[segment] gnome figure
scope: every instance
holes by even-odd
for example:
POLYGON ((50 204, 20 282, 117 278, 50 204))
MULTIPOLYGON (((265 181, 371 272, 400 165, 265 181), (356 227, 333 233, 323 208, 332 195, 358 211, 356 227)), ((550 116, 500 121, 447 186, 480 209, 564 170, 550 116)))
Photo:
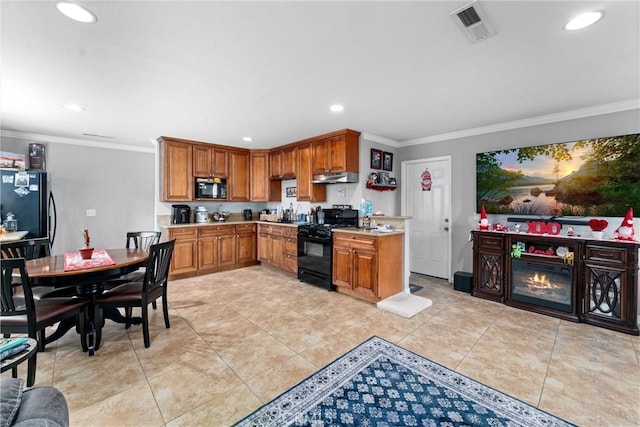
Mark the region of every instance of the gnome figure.
POLYGON ((484 231, 489 230, 489 223, 487 218, 486 211, 484 206, 483 204, 481 208, 480 219, 478 225, 479 230, 483 230, 484 231))
POLYGON ((620 226, 615 230, 614 235, 615 239, 624 240, 634 240, 634 230, 633 223, 634 225, 633 213, 633 209, 630 207, 623 220, 620 226))

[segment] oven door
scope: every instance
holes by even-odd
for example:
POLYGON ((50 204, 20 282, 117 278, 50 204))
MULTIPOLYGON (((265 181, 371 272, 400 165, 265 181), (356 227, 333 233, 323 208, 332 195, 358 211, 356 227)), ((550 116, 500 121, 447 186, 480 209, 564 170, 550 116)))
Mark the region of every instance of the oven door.
POLYGON ((332 288, 332 249, 331 238, 325 239, 318 239, 307 236, 302 236, 298 234, 298 254, 297 258, 298 264, 298 279, 304 282, 330 289, 332 288))

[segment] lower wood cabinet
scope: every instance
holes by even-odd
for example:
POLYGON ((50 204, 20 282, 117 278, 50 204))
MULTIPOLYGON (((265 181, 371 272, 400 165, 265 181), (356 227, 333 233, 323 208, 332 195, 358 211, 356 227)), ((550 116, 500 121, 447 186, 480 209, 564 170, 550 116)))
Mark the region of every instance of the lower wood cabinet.
POLYGON ((198 264, 198 229, 194 227, 186 227, 182 228, 172 228, 168 230, 168 240, 175 239, 176 241, 174 247, 170 269, 170 275, 193 275, 197 272, 198 264))
POLYGON ((175 278, 186 277, 253 265, 257 263, 256 238, 256 223, 247 223, 245 224, 228 224, 193 226, 181 228, 168 228, 169 239, 176 239, 170 272, 170 277, 175 278))
POLYGON ((361 232, 353 232, 338 230, 333 233, 333 260, 332 282, 336 287, 337 291, 371 302, 377 302, 402 291, 403 251, 403 234, 395 234, 380 236, 365 234, 361 232))
POLYGON ((297 226, 273 224, 259 224, 258 233, 258 257, 259 261, 290 272, 297 273, 297 226))

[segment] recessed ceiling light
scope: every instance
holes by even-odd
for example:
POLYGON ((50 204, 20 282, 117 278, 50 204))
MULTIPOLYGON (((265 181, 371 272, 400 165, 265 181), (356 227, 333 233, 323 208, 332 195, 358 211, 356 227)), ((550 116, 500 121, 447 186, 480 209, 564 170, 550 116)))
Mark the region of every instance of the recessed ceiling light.
POLYGON ((341 112, 344 110, 344 106, 343 105, 335 104, 330 106, 330 111, 333 112, 341 112))
POLYGON ((75 21, 83 23, 93 23, 97 22, 97 17, 90 11, 86 8, 76 3, 70 2, 60 1, 55 3, 55 5, 58 11, 67 17, 75 21))
POLYGON ((241 139, 245 142, 252 142, 253 140, 253 138, 248 136, 246 136, 241 139))
POLYGON ((584 13, 577 16, 572 19, 565 25, 564 29, 570 31, 582 29, 591 25, 595 23, 602 18, 603 14, 602 12, 587 12, 589 13, 584 13))
POLYGON ((81 106, 77 104, 69 103, 71 104, 66 104, 65 103, 64 108, 68 110, 68 111, 79 112, 85 111, 85 109, 81 106))

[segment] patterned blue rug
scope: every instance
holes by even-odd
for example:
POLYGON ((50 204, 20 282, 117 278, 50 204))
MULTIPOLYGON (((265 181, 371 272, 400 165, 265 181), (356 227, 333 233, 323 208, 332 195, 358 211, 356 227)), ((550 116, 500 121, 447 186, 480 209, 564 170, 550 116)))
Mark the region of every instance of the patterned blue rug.
POLYGON ((472 426, 569 426, 573 425, 523 402, 377 337, 372 337, 327 366, 238 422, 236 426, 472 426))

